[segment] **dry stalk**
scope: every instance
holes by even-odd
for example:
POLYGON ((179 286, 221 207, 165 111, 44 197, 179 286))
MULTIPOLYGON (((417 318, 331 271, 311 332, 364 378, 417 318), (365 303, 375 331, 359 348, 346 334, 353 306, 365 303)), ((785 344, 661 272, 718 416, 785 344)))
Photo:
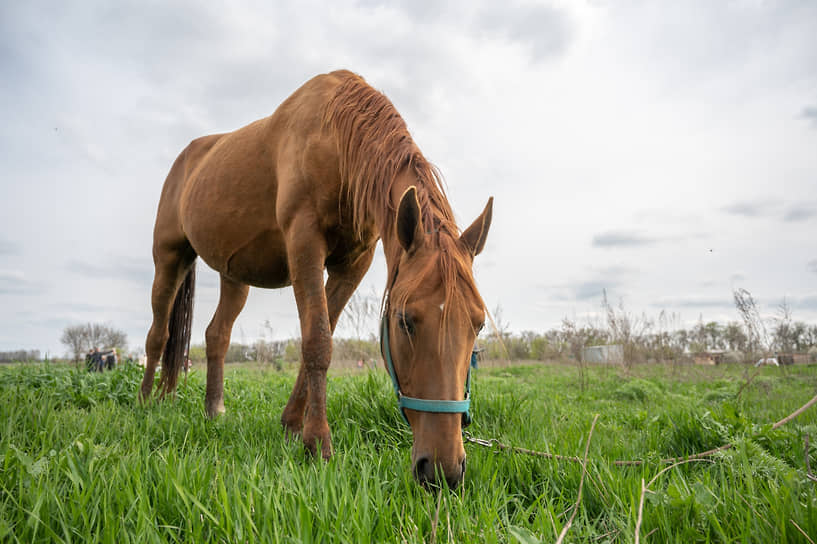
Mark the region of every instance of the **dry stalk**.
POLYGON ((741 386, 739 390, 736 395, 736 400, 740 400, 741 395, 745 388, 749 386, 752 382, 761 372, 761 368, 758 368, 741 386))
POLYGON ((436 542, 436 534, 439 521, 439 516, 442 499, 442 488, 438 493, 438 498, 435 515, 432 521, 431 533, 430 538, 430 542, 436 542))
POLYGON ((448 539, 446 539, 450 542, 453 542, 453 536, 451 528, 450 509, 451 508, 447 508, 446 517, 447 515, 447 523, 448 539))
POLYGON ((774 526, 751 505, 744 496, 737 491, 735 491, 739 497, 752 511, 758 518, 765 522, 770 529, 775 530, 774 526))
POLYGON ((805 450, 804 454, 806 469, 806 475, 808 479, 814 482, 817 482, 817 477, 815 477, 811 470, 810 463, 810 437, 808 432, 805 437, 805 450))
POLYGON ((794 412, 774 424, 772 427, 773 430, 778 428, 786 424, 798 416, 817 402, 817 394, 812 399, 805 404, 794 412))
POLYGON ((809 543, 814 544, 816 544, 814 542, 802 528, 792 519, 789 520, 803 536, 807 539, 809 543))
POLYGON ((545 511, 549 514, 548 515, 549 519, 555 535, 556 532, 557 533, 554 520, 552 515, 549 509, 545 511))
POLYGON ((620 530, 616 529, 613 530, 608 532, 591 538, 591 541, 595 542, 612 536, 617 536, 620 532, 620 530))
POLYGON ((582 462, 582 473, 579 486, 577 499, 570 517, 558 537, 556 544, 562 544, 563 540, 571 526, 578 510, 581 502, 584 481, 587 470, 587 460, 589 451, 589 447, 593 432, 599 415, 597 413, 593 419, 586 443, 583 461, 582 462))
POLYGON ((490 322, 491 323, 495 339, 498 341, 505 355, 505 359, 504 363, 508 366, 510 365, 510 354, 503 340, 503 332, 505 331, 500 330, 501 320, 500 313, 501 309, 498 305, 496 309, 497 317, 495 321, 493 313, 489 311, 486 306, 485 311, 490 322))

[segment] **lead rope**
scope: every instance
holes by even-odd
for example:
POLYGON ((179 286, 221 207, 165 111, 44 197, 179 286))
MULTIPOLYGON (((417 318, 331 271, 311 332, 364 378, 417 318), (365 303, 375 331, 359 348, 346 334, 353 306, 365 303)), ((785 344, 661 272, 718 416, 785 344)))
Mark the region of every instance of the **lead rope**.
MULTIPOLYGON (((465 430, 462 435, 466 442, 500 451, 506 451, 557 460, 562 460, 581 463, 582 459, 572 456, 566 456, 506 445, 495 438, 485 439, 475 437, 465 430)), ((661 464, 672 464, 689 460, 704 459, 734 447, 734 443, 730 443, 702 452, 686 456, 660 459, 661 464)), ((807 402, 784 418, 778 421, 771 426, 773 430, 785 425, 817 403, 817 394, 807 402)), ((616 460, 612 463, 617 466, 639 466, 647 463, 643 460, 616 460)), ((753 438, 759 436, 760 432, 749 436, 753 438)))

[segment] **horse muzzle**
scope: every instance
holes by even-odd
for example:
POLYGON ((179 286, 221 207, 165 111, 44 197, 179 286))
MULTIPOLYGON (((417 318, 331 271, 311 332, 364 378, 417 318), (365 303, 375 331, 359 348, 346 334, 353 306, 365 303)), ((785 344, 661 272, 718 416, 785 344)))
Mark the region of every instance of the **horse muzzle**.
POLYGON ((436 488, 441 487, 443 478, 451 490, 457 488, 464 479, 466 464, 465 456, 457 463, 448 468, 443 464, 435 462, 428 456, 422 456, 415 461, 413 465, 413 473, 416 480, 426 488, 436 488))

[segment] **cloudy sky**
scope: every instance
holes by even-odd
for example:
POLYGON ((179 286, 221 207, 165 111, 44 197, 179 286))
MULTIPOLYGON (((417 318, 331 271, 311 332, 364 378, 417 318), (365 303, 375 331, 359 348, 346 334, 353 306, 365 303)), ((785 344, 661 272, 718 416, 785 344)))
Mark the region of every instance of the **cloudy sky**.
MULTIPOLYGON (((683 2, 491 2, 239 2, 130 1, 0 2, 0 350, 36 349, 62 355, 59 337, 65 325, 94 321, 125 329, 133 349, 140 349, 150 323, 151 235, 161 186, 174 157, 196 136, 234 129, 271 113, 283 99, 314 74, 347 67, 392 98, 425 155, 442 169, 459 223, 466 227, 494 195, 494 219, 487 245, 474 270, 488 307, 502 306, 502 317, 514 331, 550 329, 567 315, 583 323, 599 313, 602 290, 633 314, 675 313, 681 326, 703 320, 736 320, 731 290, 746 287, 770 316, 785 297, 796 319, 817 323, 817 2, 683 2)), ((290 290, 254 290, 234 330, 233 340, 249 341, 260 335, 268 319, 277 338, 297 335, 296 309, 290 290)), ((200 341, 217 302, 218 277, 200 264, 193 341, 200 341)), ((378 255, 361 288, 381 294, 385 280, 385 263, 378 255)))

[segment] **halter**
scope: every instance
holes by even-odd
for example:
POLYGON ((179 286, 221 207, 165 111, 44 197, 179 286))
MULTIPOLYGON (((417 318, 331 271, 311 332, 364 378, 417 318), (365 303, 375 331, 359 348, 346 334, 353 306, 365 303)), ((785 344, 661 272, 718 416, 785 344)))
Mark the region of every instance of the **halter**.
POLYGON ((465 387, 465 399, 460 401, 442 400, 430 400, 404 396, 401 391, 390 352, 389 337, 388 304, 386 304, 381 323, 381 351, 385 360, 388 372, 391 378, 394 390, 398 400, 398 406, 404 421, 409 424, 405 412, 406 408, 421 412, 444 413, 462 413, 462 428, 467 427, 472 422, 469 410, 470 400, 471 367, 469 363, 465 387))

